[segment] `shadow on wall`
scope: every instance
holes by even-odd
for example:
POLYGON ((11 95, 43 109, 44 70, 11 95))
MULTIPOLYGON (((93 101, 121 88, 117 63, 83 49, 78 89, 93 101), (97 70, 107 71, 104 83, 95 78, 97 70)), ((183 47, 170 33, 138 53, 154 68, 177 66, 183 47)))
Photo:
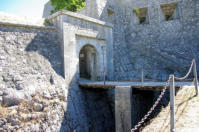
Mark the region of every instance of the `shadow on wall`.
MULTIPOLYGON (((75 82, 79 73, 76 71, 70 84, 69 85, 68 93, 67 98, 67 104, 66 109, 60 130, 62 132, 73 132, 74 130, 77 132, 113 132, 115 131, 114 120, 114 112, 112 108, 113 108, 114 103, 112 98, 110 98, 110 94, 108 94, 114 91, 110 90, 99 90, 83 89, 79 87, 77 82, 75 82)), ((76 65, 76 69, 79 69, 78 65, 77 67, 76 65)))
POLYGON ((77 131, 75 132, 113 132, 115 131, 114 120, 114 113, 112 110, 111 101, 106 90, 98 90, 82 89, 77 86, 79 85, 76 85, 70 84, 67 98, 67 102, 66 113, 65 111, 60 131, 63 132, 71 132, 75 130, 77 131))
POLYGON ((29 52, 33 51, 38 53, 46 58, 50 63, 55 72, 59 75, 63 77, 64 77, 63 67, 62 64, 61 49, 57 42, 58 42, 56 37, 51 37, 50 38, 51 34, 47 32, 43 34, 37 34, 35 37, 26 48, 25 50, 29 52))

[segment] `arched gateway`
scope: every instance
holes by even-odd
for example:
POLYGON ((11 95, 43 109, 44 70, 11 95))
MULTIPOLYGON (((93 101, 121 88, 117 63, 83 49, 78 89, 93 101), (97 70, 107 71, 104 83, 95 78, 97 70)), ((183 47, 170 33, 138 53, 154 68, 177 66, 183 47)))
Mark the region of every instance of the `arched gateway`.
POLYGON ((84 78, 92 80, 96 80, 97 78, 98 71, 99 67, 99 56, 97 51, 95 47, 89 44, 88 44, 84 46, 83 46, 80 51, 79 56, 79 66, 80 74, 80 78, 84 78))

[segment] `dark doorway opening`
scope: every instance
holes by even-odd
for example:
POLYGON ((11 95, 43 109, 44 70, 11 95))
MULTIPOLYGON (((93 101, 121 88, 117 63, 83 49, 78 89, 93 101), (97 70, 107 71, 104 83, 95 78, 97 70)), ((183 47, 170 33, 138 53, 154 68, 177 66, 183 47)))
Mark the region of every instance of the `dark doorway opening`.
POLYGON ((96 80, 97 75, 98 63, 98 56, 97 51, 95 47, 91 45, 86 45, 80 50, 79 59, 79 66, 80 74, 80 78, 84 78, 92 80, 96 80))

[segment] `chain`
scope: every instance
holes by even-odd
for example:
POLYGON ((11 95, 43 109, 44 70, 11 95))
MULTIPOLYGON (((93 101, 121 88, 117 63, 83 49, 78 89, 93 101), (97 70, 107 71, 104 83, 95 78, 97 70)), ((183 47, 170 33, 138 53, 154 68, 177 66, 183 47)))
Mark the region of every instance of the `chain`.
POLYGON ((154 104, 148 112, 141 120, 142 121, 138 122, 137 126, 136 124, 135 126, 132 130, 131 128, 131 132, 135 132, 145 121, 151 114, 157 106, 161 100, 166 91, 167 87, 168 87, 170 78, 169 79, 168 81, 167 81, 165 86, 163 90, 158 98, 154 104))
MULTIPOLYGON (((138 129, 145 121, 151 114, 157 106, 165 93, 167 88, 169 84, 170 76, 168 81, 167 81, 165 86, 163 90, 158 98, 154 104, 150 109, 146 115, 142 118, 140 122, 139 121, 137 125, 135 125, 135 126, 132 130, 131 128, 131 132, 135 132, 137 129, 138 131, 138 129)), ((189 70, 185 76, 180 78, 176 77, 175 76, 175 80, 183 80, 187 78, 190 74, 194 64, 196 63, 194 59, 193 59, 190 67, 189 70)))

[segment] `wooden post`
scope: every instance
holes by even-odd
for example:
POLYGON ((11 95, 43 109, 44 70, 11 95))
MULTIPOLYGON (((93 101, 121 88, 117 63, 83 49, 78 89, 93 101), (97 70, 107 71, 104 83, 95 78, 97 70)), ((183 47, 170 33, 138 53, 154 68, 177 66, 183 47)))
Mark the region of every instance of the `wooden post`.
POLYGON ((129 86, 116 86, 115 89, 115 124, 116 132, 130 132, 131 130, 131 106, 132 102, 131 104, 132 96, 132 88, 129 86))
POLYGON ((193 69, 194 75, 194 82, 196 94, 197 97, 198 93, 198 83, 197 74, 196 61, 194 59, 194 65, 193 69))
POLYGON ((175 130, 175 113, 174 109, 175 103, 175 86, 174 79, 174 75, 170 75, 170 132, 174 132, 175 130))

